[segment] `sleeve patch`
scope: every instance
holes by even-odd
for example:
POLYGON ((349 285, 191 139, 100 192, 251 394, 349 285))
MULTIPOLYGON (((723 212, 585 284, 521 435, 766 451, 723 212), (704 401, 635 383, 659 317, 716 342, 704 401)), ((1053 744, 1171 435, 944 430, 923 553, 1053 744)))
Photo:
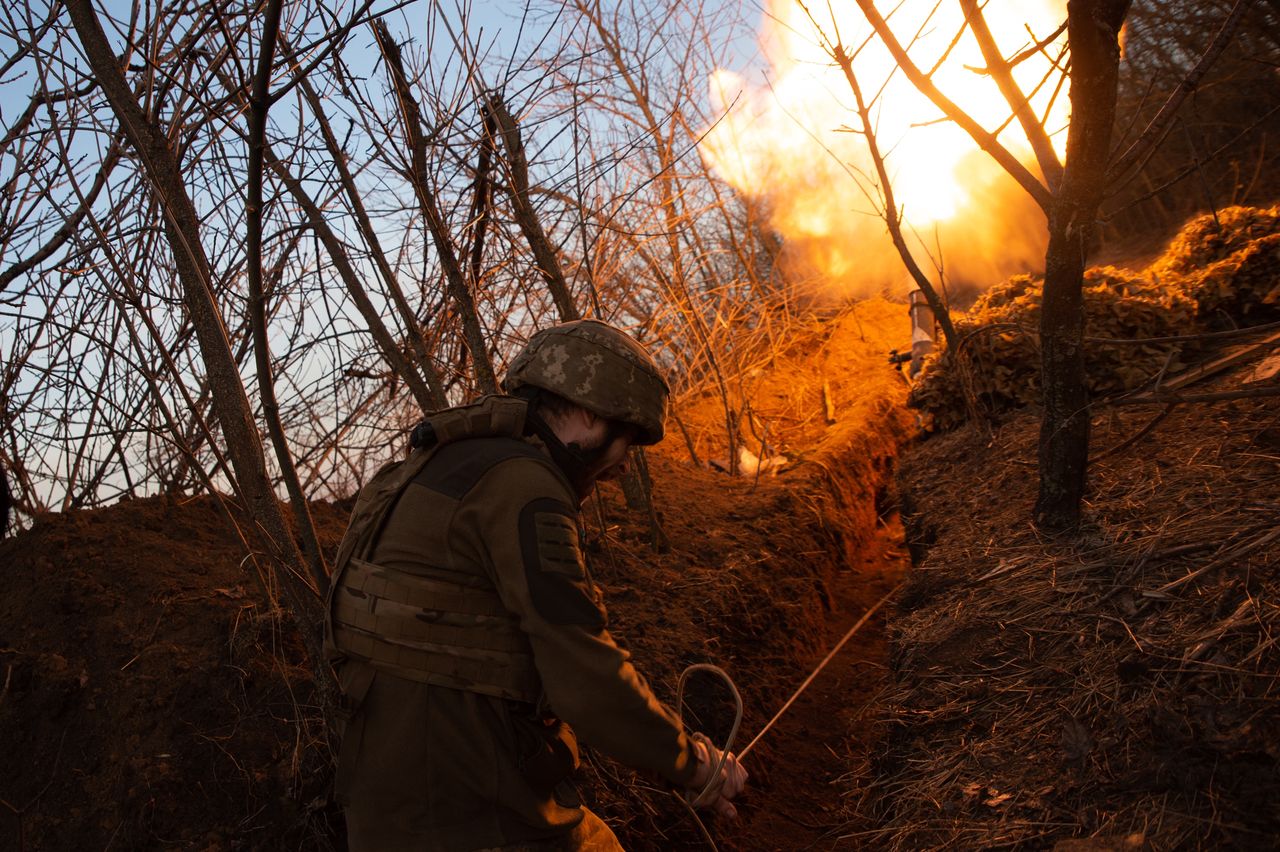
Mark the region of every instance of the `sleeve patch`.
POLYGON ((567 517, 561 514, 542 512, 535 512, 533 517, 537 538, 537 549, 541 570, 564 575, 570 579, 585 580, 583 568, 582 555, 579 548, 578 531, 575 524, 567 517))
POLYGON ((606 622, 605 614, 598 601, 596 590, 588 578, 581 553, 573 510, 556 500, 543 499, 533 501, 521 511, 520 524, 521 550, 532 603, 539 616, 554 624, 583 626, 592 629, 604 629, 606 622))

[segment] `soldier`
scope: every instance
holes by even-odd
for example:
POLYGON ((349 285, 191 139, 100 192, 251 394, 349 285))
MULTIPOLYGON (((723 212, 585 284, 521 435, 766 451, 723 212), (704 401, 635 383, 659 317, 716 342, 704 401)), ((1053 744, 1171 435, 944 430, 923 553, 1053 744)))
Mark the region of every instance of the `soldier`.
POLYGON ((701 792, 694 804, 731 818, 747 775, 732 754, 722 755, 703 735, 686 736, 672 712, 657 699, 606 630, 606 614, 581 550, 578 507, 597 481, 624 474, 629 447, 657 443, 663 436, 668 386, 648 353, 626 334, 600 321, 581 320, 538 332, 510 366, 502 395, 431 416, 415 430, 410 459, 386 467, 362 490, 338 556, 329 596, 327 640, 343 696, 342 731, 335 795, 345 806, 351 850, 619 850, 611 829, 582 805, 570 777, 578 763, 577 737, 632 767, 656 773, 677 786, 701 792))

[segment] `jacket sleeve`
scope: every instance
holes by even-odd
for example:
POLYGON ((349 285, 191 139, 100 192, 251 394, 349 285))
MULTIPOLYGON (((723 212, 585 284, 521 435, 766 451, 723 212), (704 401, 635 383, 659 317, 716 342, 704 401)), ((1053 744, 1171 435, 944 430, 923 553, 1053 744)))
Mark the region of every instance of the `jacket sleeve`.
POLYGON ((486 474, 460 506, 453 523, 453 533, 465 537, 485 563, 506 607, 516 615, 529 640, 550 708, 573 727, 583 741, 634 768, 652 771, 679 785, 686 785, 697 769, 693 741, 683 733, 673 713, 659 701, 605 628, 605 613, 597 591, 587 575, 579 547, 576 506, 567 485, 546 464, 528 458, 505 461, 486 474))

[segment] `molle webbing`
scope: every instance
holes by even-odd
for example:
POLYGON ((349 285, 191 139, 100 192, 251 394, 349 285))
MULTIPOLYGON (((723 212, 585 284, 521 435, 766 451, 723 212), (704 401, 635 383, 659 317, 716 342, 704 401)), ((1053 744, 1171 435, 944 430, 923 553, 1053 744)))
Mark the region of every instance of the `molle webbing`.
MULTIPOLYGON (((510 397, 490 396, 476 404, 442 412, 428 418, 430 441, 420 445, 406 460, 384 466, 362 490, 338 553, 326 603, 326 644, 332 661, 351 656, 405 679, 533 703, 539 698, 540 684, 528 643, 487 577, 432 568, 412 573, 375 564, 371 559, 396 504, 441 448, 461 440, 483 438, 520 438, 524 431, 527 401, 510 397)), ((477 459, 481 467, 502 459, 477 459)), ((515 451, 530 449, 513 439, 515 451)))
POLYGON ((342 653, 361 659, 406 679, 534 703, 540 690, 527 639, 486 579, 442 571, 434 576, 420 576, 386 568, 352 558, 331 603, 333 642, 342 653))
POLYGON ((340 546, 331 583, 336 584, 347 560, 354 558, 368 558, 386 519, 400 494, 426 465, 437 449, 458 440, 485 437, 519 437, 523 434, 528 406, 524 399, 491 394, 474 404, 444 411, 429 418, 423 425, 430 425, 431 442, 418 448, 405 460, 388 464, 380 469, 360 493, 346 532, 340 546))
POLYGON ((523 433, 528 407, 527 402, 520 398, 498 395, 489 395, 476 403, 447 410, 427 418, 412 433, 412 446, 429 448, 436 445, 443 445, 465 438, 494 437, 518 437, 523 433))

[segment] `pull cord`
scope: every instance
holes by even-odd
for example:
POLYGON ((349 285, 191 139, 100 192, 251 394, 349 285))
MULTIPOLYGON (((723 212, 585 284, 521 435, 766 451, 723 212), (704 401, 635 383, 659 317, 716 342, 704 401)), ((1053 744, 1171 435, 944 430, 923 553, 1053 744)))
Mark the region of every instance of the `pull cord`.
MULTIPOLYGON (((695 794, 692 789, 672 792, 692 816, 713 852, 718 849, 709 830, 695 809, 695 803, 702 803, 721 783, 720 774, 736 740, 743 716, 743 703, 739 692, 731 677, 721 667, 707 663, 697 663, 686 667, 679 677, 677 688, 677 716, 683 728, 684 695, 686 683, 691 675, 697 672, 705 672, 718 676, 728 687, 735 702, 735 715, 733 724, 724 746, 719 752, 719 757, 703 788, 695 794)), ((710 750, 715 747, 710 738, 696 732, 693 737, 710 750)))
POLYGON ((815 668, 780 709, 736 757, 740 759, 746 755, 787 711, 804 691, 842 648, 889 599, 905 586, 905 581, 901 581, 861 616, 858 620, 815 668))
MULTIPOLYGON (((713 790, 737 736, 743 715, 743 706, 740 694, 731 677, 721 668, 712 664, 699 663, 688 666, 681 674, 677 686, 677 716, 683 726, 684 692, 687 679, 695 672, 704 671, 718 676, 729 687, 735 702, 735 720, 719 759, 705 786, 696 796, 690 791, 674 793, 690 812, 708 844, 714 852, 718 849, 708 829, 693 806, 713 790)), ((741 760, 788 710, 804 691, 835 656, 881 607, 906 585, 905 579, 891 589, 858 619, 769 721, 736 757, 741 760)), ((713 745, 705 735, 695 734, 709 746, 713 745)))

